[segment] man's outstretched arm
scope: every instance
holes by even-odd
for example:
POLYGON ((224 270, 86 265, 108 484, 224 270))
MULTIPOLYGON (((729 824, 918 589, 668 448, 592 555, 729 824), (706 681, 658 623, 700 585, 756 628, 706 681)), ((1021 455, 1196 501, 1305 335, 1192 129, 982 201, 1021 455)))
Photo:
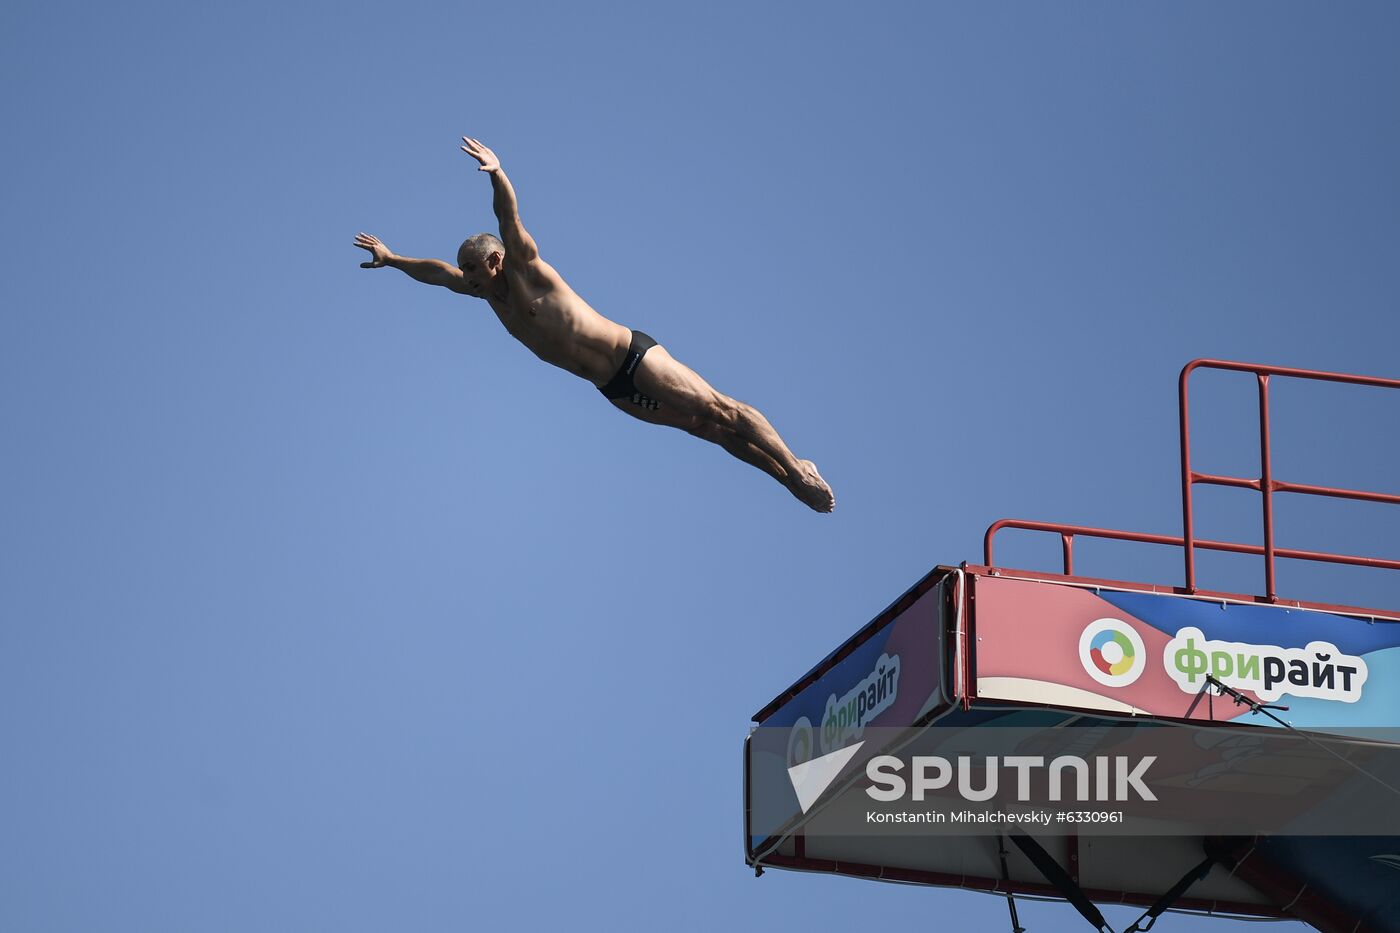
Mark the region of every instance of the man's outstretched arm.
POLYGON ((360 232, 355 238, 354 245, 371 252, 372 260, 361 263, 361 268, 377 268, 388 266, 399 269, 418 281, 447 288, 466 295, 465 279, 460 269, 440 260, 402 257, 396 255, 374 236, 360 232))
POLYGON ((501 168, 499 160, 495 153, 475 139, 463 137, 462 150, 480 162, 479 170, 490 173, 493 186, 493 209, 498 219, 502 242, 505 243, 507 259, 518 259, 522 264, 531 262, 539 257, 537 245, 529 233, 525 229, 519 215, 518 202, 512 185, 501 168))

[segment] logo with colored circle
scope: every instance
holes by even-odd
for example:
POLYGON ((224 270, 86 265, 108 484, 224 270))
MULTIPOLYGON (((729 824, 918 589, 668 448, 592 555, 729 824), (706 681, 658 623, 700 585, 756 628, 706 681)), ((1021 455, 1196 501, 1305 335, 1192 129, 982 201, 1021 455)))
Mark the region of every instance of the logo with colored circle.
POLYGON ((1079 642, 1079 656, 1085 670, 1097 683, 1109 687, 1124 687, 1133 683, 1142 675, 1147 659, 1144 643, 1136 631, 1124 621, 1111 618, 1094 620, 1083 632, 1079 642))
POLYGON ((787 763, 790 768, 808 761, 813 758, 814 746, 814 739, 812 725, 808 717, 802 716, 794 723, 789 732, 787 752, 787 763))

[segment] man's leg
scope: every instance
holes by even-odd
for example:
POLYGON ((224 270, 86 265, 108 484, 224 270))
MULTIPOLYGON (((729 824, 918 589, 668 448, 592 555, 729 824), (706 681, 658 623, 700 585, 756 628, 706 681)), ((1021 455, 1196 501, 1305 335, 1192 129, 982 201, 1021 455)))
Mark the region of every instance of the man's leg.
POLYGON ((720 427, 710 422, 701 422, 697 420, 698 427, 689 431, 694 436, 707 440, 720 446, 733 456, 762 470, 786 486, 788 478, 787 471, 772 458, 757 447, 734 432, 720 427))
POLYGON ((680 414, 678 410, 669 406, 663 409, 650 409, 624 398, 611 400, 619 410, 649 423, 676 428, 720 446, 733 456, 762 470, 780 482, 786 484, 788 474, 772 458, 734 432, 694 416, 680 414))
POLYGON ((834 508, 834 495, 811 462, 797 459, 765 417, 755 408, 719 393, 695 372, 677 361, 660 345, 647 351, 632 377, 638 391, 659 402, 662 411, 672 410, 697 422, 689 432, 718 444, 738 458, 763 469, 788 488, 790 492, 814 510, 828 512, 834 508))

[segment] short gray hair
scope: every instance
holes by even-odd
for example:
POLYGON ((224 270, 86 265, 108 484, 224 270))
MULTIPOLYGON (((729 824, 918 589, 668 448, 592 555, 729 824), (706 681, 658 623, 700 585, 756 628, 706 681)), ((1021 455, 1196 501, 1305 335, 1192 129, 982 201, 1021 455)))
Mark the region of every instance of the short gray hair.
POLYGON ((459 265, 463 262, 465 258, 470 258, 482 263, 491 252, 500 252, 504 257, 505 247, 501 240, 493 234, 487 233, 481 233, 469 237, 459 246, 458 257, 459 265))

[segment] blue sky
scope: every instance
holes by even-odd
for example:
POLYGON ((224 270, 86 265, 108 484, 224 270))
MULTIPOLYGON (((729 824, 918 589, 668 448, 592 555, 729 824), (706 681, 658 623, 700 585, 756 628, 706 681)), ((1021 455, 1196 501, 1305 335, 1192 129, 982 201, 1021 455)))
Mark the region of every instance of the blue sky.
MULTIPOLYGON (((933 565, 978 559, 984 527, 1006 515, 1177 533, 1175 375, 1189 358, 1217 357, 1394 376, 1400 279, 1400 13, 1386 3, 982 4, 86 5, 19 1, 0 10, 4 284, 0 328, 0 748, 0 928, 28 931, 603 929, 828 929, 946 919, 957 929, 1002 928, 1005 903, 969 894, 776 873, 755 881, 742 864, 740 747, 751 714, 933 565), (649 332, 723 391, 757 405, 837 489, 837 513, 813 516, 767 478, 696 440, 632 421, 513 342, 482 303, 359 266, 352 235, 365 229, 404 255, 450 257, 464 235, 493 228, 488 181, 455 146, 466 133, 500 154, 543 255, 602 313, 649 332)), ((1279 386, 1276 476, 1300 482, 1394 489, 1396 402, 1379 391, 1279 386)), ((1395 557, 1400 522, 1379 507, 1280 502, 1280 544, 1395 557)), ((1199 465, 1216 472, 1254 470, 1253 389, 1246 377, 1200 376, 1199 465)), ((1296 597, 1400 608, 1400 587, 1380 575, 1283 567, 1279 589, 1296 597)), ((1084 545, 1083 572, 1176 583, 1176 555, 1084 545)), ((1253 540, 1258 503, 1239 490, 1203 490, 1201 534, 1253 540)), ((1203 584, 1247 593, 1263 587, 1253 562, 1202 559, 1203 584)), ((1003 561, 1049 568, 1053 543, 1007 538, 1003 561)), ((1027 905, 1031 930, 1076 929, 1069 907, 1027 905)), ((1223 926, 1176 917, 1171 930, 1223 926)))

